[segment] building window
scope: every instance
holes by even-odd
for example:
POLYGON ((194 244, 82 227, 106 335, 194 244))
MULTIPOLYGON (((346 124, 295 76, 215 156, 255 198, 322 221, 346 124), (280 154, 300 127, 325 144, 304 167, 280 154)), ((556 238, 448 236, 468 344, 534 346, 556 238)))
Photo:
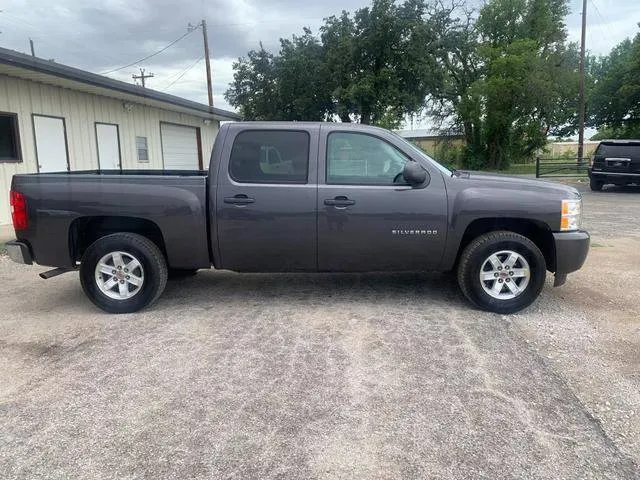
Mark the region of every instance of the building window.
POLYGON ((234 142, 231 154, 229 172, 232 179, 242 183, 295 183, 302 184, 307 183, 309 156, 309 133, 302 131, 280 131, 276 130, 262 131, 245 131, 238 134, 234 142))
POLYGON ((147 137, 138 136, 136 139, 136 145, 138 160, 140 162, 146 163, 149 162, 148 149, 147 141, 147 137))
POLYGON ((0 113, 0 162, 18 162, 22 161, 20 147, 17 114, 11 113, 0 113))

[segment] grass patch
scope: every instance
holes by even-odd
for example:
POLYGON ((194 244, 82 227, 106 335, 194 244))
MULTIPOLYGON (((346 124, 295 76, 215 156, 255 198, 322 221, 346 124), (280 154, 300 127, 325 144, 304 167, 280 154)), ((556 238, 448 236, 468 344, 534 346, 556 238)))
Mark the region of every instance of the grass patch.
MULTIPOLYGON (((502 170, 488 169, 482 171, 493 173, 512 175, 535 175, 536 171, 536 163, 527 163, 525 164, 512 164, 506 169, 502 170)), ((581 176, 577 177, 574 177, 576 173, 572 168, 567 168, 556 173, 557 177, 545 177, 544 174, 550 167, 554 161, 550 162, 546 162, 540 173, 544 175, 540 178, 562 178, 563 173, 569 176, 563 178, 586 178, 587 174, 585 170, 580 171, 581 176)), ((563 165, 563 162, 554 162, 563 165)))
POLYGON ((482 171, 491 173, 495 173, 511 175, 526 174, 534 175, 536 170, 534 169, 536 168, 535 163, 531 164, 515 164, 511 165, 506 169, 502 170, 498 170, 488 169, 482 171))
POLYGON ((595 242, 592 242, 591 245, 591 247, 596 248, 610 248, 614 246, 612 245, 606 245, 595 242))
POLYGON ((0 254, 6 254, 7 252, 6 246, 5 242, 0 242, 0 254))

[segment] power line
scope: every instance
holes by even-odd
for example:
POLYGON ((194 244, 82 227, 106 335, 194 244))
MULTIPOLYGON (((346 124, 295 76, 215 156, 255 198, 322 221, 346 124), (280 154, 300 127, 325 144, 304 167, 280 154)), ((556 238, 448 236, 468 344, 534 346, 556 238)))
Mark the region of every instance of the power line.
POLYGON ((169 48, 181 40, 195 31, 195 29, 189 30, 184 34, 161 49, 156 52, 136 61, 118 68, 108 71, 100 73, 100 75, 106 75, 133 66, 151 58, 161 53, 169 48))
MULTIPOLYGON (((180 75, 187 69, 191 67, 187 67, 185 70, 181 70, 173 74, 168 77, 170 83, 180 75)), ((203 57, 202 57, 196 61, 196 63, 202 59, 203 57)))
POLYGON ((166 91, 167 90, 175 84, 189 71, 204 59, 204 55, 195 62, 188 67, 180 73, 180 75, 168 85, 164 87, 162 91, 166 91))
MULTIPOLYGON (((616 43, 609 31, 600 24, 596 24, 601 33, 603 37, 607 37, 609 41, 611 41, 613 46, 616 43)), ((607 21, 602 14, 594 1, 595 0, 590 0, 591 4, 602 21, 604 25, 605 23, 606 25, 607 21)))

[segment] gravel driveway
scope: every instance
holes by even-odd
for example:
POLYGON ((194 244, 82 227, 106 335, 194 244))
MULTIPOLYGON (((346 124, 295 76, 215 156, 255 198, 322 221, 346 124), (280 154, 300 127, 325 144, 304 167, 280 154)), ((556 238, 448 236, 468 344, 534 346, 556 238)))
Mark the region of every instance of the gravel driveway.
POLYGON ((566 286, 554 290, 549 279, 540 300, 519 315, 503 316, 471 310, 451 278, 445 275, 247 275, 205 271, 192 278, 171 283, 155 308, 134 315, 112 316, 99 312, 83 295, 76 275, 69 274, 44 282, 35 276, 42 267, 22 267, 0 257, 0 303, 0 470, 2 478, 431 478, 436 479, 501 478, 640 479, 640 285, 636 271, 640 261, 640 190, 585 193, 586 227, 594 233, 594 245, 584 269, 570 277, 566 286))

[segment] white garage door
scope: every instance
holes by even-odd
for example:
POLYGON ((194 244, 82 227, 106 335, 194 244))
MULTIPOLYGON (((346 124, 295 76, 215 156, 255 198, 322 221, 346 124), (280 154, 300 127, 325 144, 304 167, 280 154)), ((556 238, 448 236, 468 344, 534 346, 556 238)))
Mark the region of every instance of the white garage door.
POLYGON ((163 159, 165 169, 189 170, 195 170, 199 169, 199 161, 197 137, 197 132, 196 128, 165 123, 161 123, 161 135, 163 159))
POLYGON ((64 120, 60 118, 35 115, 33 117, 36 150, 38 165, 38 171, 43 173, 64 171, 68 171, 68 161, 64 120))

